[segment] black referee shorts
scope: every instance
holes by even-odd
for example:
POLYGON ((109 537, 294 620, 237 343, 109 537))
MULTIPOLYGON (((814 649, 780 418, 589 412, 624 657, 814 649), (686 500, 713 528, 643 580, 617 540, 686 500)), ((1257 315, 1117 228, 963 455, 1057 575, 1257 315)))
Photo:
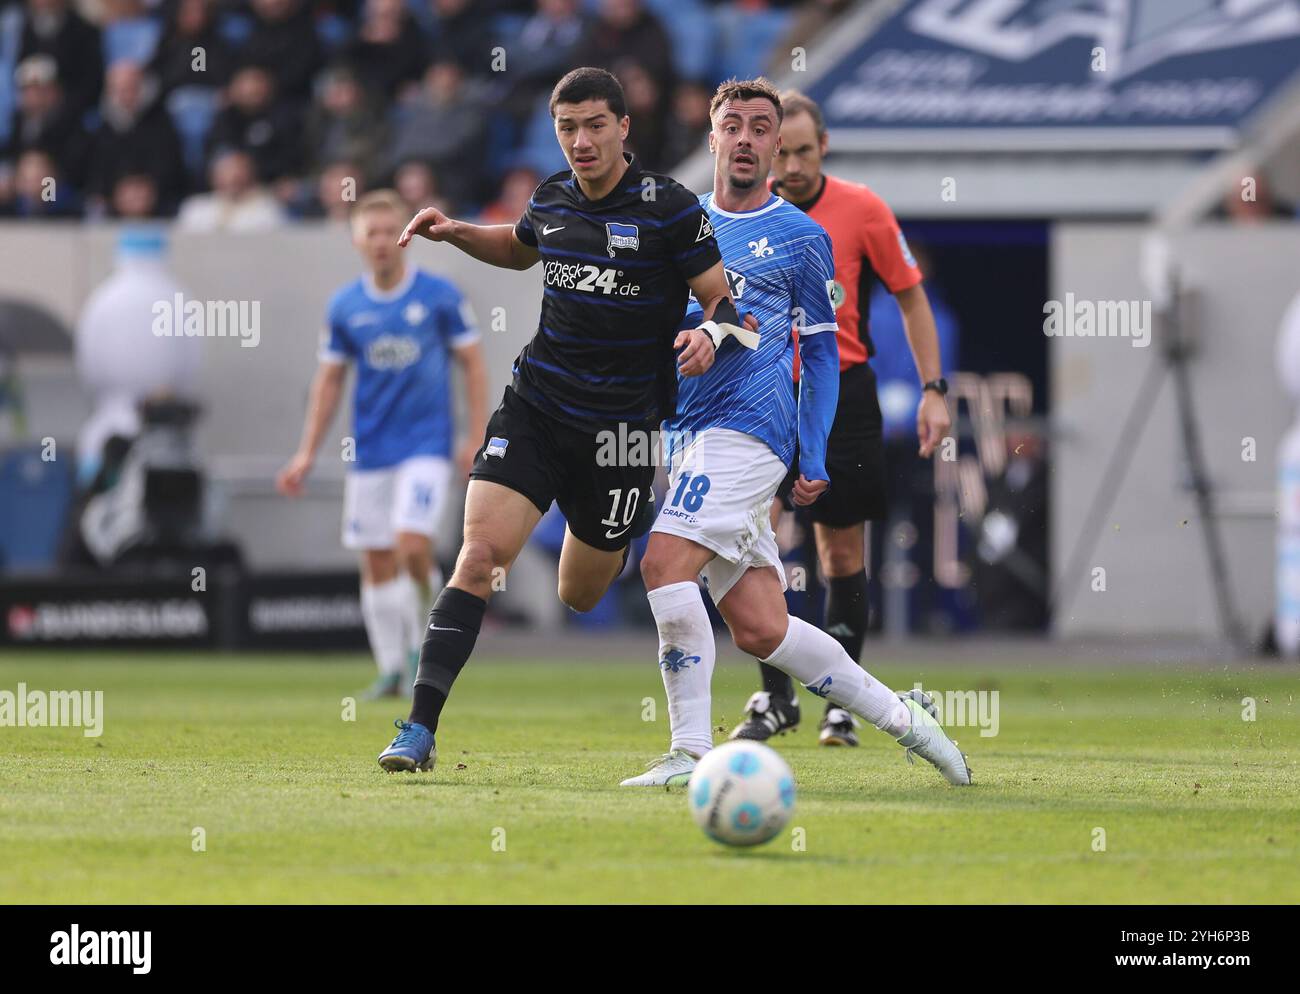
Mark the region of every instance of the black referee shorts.
POLYGON ((656 512, 653 484, 656 465, 637 466, 599 465, 599 436, 559 421, 521 398, 509 385, 501 403, 489 421, 484 439, 469 478, 487 480, 513 489, 531 500, 543 514, 555 500, 574 535, 586 544, 605 551, 619 551, 649 530, 656 512))
MULTIPOLYGON (((805 509, 813 522, 833 527, 846 527, 869 521, 883 521, 887 516, 886 479, 881 415, 875 375, 869 363, 861 363, 841 372, 838 405, 827 443, 827 464, 830 486, 817 501, 805 509)), ((791 469, 777 493, 787 510, 793 510, 792 489, 799 478, 797 448, 791 469)))

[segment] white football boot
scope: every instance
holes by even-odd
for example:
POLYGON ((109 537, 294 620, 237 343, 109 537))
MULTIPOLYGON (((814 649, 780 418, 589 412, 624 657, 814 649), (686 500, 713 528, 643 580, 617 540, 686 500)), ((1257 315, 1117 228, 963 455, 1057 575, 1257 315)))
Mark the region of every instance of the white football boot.
POLYGON ((911 728, 896 741, 906 749, 906 756, 909 763, 914 763, 913 755, 918 755, 936 767, 949 783, 956 785, 971 785, 971 773, 964 754, 957 747, 957 743, 950 739, 941 725, 920 702, 911 697, 904 697, 903 702, 910 712, 912 723, 911 728))
POLYGON ((689 780, 698 759, 682 749, 674 749, 653 762, 644 774, 623 780, 619 786, 643 787, 656 786, 685 786, 689 780))

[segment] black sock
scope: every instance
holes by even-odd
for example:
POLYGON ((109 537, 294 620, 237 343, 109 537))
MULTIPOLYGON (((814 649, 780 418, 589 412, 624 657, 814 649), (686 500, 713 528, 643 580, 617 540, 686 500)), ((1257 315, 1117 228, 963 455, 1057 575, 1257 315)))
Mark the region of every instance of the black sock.
POLYGON ((859 663, 868 622, 867 578, 864 570, 851 576, 829 578, 824 630, 838 641, 855 663, 859 663))
POLYGON ((792 678, 783 671, 773 666, 760 662, 759 666, 764 690, 774 697, 789 701, 794 700, 795 690, 792 678))
POLYGON ((472 653, 486 607, 486 600, 449 585, 439 595, 430 613, 429 624, 421 650, 409 721, 423 725, 431 731, 436 731, 440 715, 454 681, 472 653))
MULTIPOLYGON (((826 605, 824 630, 838 642, 855 663, 859 663, 869 616, 866 573, 865 569, 857 573, 843 577, 829 578, 826 605)), ((826 711, 834 706, 828 702, 826 711)))

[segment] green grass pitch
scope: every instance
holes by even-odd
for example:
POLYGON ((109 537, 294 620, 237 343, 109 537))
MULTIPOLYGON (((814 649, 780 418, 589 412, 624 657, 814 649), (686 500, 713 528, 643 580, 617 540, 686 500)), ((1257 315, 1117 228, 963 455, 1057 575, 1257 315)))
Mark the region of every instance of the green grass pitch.
MULTIPOLYGON (((298 657, 66 656, 46 654, 0 656, 0 688, 104 690, 104 733, 87 739, 79 728, 0 728, 0 902, 1068 902, 1293 902, 1300 893, 1300 715, 1293 670, 1263 666, 1189 670, 1166 666, 903 666, 884 660, 872 669, 895 686, 998 690, 1000 727, 995 738, 958 728, 977 786, 951 789, 928 764, 907 765, 900 747, 866 727, 858 750, 816 747, 817 700, 804 694, 804 728, 774 742, 794 768, 799 794, 790 828, 803 828, 803 852, 789 830, 758 850, 728 850, 706 839, 689 816, 684 790, 629 790, 616 786, 666 747, 667 726, 662 687, 653 664, 477 658, 466 669, 444 717, 434 775, 387 775, 374 762, 403 703, 358 704, 355 721, 344 721, 342 701, 372 676, 367 661, 298 657), (1242 720, 1245 697, 1257 700, 1256 721, 1242 720), (643 720, 646 697, 655 700, 658 721, 643 720), (194 852, 195 828, 204 829, 205 851, 194 852), (1094 851, 1097 829, 1105 829, 1105 851, 1094 851)), ((757 678, 753 666, 731 658, 719 663, 714 689, 715 723, 730 728, 757 678)))

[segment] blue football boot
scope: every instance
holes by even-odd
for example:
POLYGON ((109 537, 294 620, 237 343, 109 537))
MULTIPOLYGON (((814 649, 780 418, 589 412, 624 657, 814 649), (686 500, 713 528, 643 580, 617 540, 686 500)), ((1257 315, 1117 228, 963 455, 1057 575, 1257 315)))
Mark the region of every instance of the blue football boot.
POLYGON ((433 733, 423 725, 396 719, 394 724, 400 731, 390 744, 378 757, 378 764, 388 772, 411 772, 432 770, 437 759, 433 733))

